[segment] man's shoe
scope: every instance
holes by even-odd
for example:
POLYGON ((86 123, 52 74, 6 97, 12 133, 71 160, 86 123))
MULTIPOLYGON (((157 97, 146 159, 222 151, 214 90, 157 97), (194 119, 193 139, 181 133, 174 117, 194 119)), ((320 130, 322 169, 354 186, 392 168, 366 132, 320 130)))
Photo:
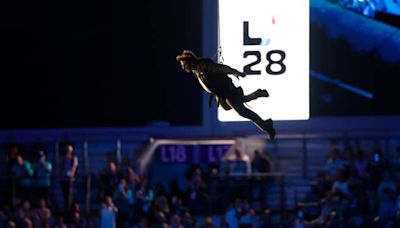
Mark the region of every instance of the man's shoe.
POLYGON ((264 120, 264 128, 266 129, 274 127, 273 126, 273 122, 271 118, 270 118, 266 120, 264 120))
POLYGON ((274 140, 276 133, 276 131, 273 126, 273 122, 272 119, 268 119, 264 121, 264 125, 263 130, 264 128, 267 132, 269 136, 270 141, 271 140, 274 140))

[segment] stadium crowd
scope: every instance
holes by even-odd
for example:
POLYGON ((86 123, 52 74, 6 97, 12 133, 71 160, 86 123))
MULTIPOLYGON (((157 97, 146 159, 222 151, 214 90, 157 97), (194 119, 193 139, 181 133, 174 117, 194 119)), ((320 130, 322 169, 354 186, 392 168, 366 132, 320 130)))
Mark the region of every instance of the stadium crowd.
MULTIPOLYGON (((41 228, 86 227, 240 227, 400 227, 400 197, 398 184, 400 176, 400 151, 390 158, 378 147, 367 153, 361 148, 346 147, 341 150, 335 146, 331 150, 330 155, 321 171, 310 183, 310 190, 302 201, 296 202, 295 209, 274 211, 267 207, 254 207, 252 198, 246 193, 246 189, 233 187, 228 192, 218 180, 222 171, 220 166, 210 166, 206 171, 194 164, 185 174, 188 181, 188 186, 179 186, 177 181, 173 180, 168 187, 159 184, 152 186, 146 176, 138 175, 133 167, 120 165, 110 159, 102 172, 96 174, 96 193, 92 196, 97 202, 90 210, 81 208, 85 205, 77 200, 77 195, 86 194, 75 186, 79 163, 72 144, 66 144, 63 148, 63 155, 58 166, 60 171, 53 170, 54 164, 47 159, 45 150, 39 147, 33 160, 25 159, 16 143, 7 148, 6 158, 8 178, 4 179, 10 188, 2 192, 2 204, 0 210, 0 227, 37 227, 41 228), (52 194, 57 180, 61 189, 63 205, 59 205, 52 194)), ((250 161, 252 171, 269 172, 264 162, 258 158, 250 161)), ((248 174, 249 158, 237 152, 234 159, 244 162, 248 174)), ((255 154, 262 157, 262 153, 255 154)))

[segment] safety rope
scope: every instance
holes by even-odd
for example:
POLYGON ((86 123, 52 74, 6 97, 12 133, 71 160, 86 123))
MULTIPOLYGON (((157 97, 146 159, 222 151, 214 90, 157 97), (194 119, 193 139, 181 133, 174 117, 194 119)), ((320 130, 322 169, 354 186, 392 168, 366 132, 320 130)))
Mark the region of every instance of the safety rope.
POLYGON ((216 5, 217 11, 217 38, 218 46, 215 54, 213 58, 217 57, 217 62, 219 63, 223 63, 224 59, 222 55, 222 49, 220 39, 220 23, 219 6, 219 0, 217 0, 217 7, 216 5))

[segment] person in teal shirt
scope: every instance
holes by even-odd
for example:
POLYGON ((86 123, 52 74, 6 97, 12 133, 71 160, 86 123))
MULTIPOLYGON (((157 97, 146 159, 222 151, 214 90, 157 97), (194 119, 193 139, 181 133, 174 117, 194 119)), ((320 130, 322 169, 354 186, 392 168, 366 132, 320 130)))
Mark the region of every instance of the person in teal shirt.
POLYGON ((44 199, 48 200, 50 191, 51 183, 52 163, 47 160, 44 151, 40 150, 42 151, 39 151, 39 157, 38 161, 35 165, 34 170, 35 168, 36 180, 36 184, 35 184, 37 191, 37 196, 44 199))
POLYGON ((23 199, 28 199, 30 198, 32 181, 33 171, 31 164, 29 161, 23 159, 22 155, 17 155, 17 162, 13 165, 12 172, 13 177, 15 181, 13 187, 15 187, 15 193, 18 198, 23 199))

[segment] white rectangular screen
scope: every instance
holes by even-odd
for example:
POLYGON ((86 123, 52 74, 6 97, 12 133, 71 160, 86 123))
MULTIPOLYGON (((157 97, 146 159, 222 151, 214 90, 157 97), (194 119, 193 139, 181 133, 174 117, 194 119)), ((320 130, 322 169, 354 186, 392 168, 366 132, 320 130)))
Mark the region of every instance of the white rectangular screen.
MULTIPOLYGON (((245 78, 236 79, 232 77, 234 84, 242 87, 246 95, 258 89, 266 89, 271 97, 258 99, 247 103, 250 109, 254 111, 264 119, 271 118, 275 120, 303 120, 309 118, 309 0, 219 0, 220 43, 222 50, 223 63, 247 74, 245 78)), ((234 111, 225 111, 220 107, 218 111, 218 120, 223 121, 246 121, 234 111)))

